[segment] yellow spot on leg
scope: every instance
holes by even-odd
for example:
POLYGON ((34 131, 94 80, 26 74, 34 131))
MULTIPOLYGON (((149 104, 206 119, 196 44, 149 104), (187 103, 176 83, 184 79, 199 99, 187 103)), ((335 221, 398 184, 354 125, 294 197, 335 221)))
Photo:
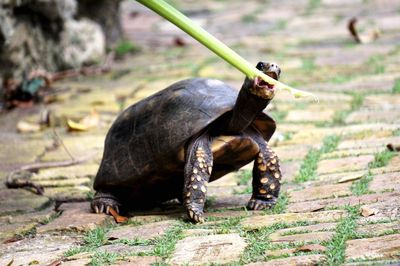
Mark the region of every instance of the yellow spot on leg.
POLYGON ((199 173, 198 172, 198 171, 195 167, 193 170, 194 175, 195 174, 199 173))
POLYGON ((276 188, 275 184, 271 184, 270 187, 271 190, 274 190, 276 188))
POLYGON ((201 177, 200 176, 196 176, 196 180, 199 181, 201 181, 201 177))
POLYGON ((193 185, 192 187, 195 191, 198 187, 197 185, 193 185))
POLYGON ((275 178, 279 179, 280 177, 280 173, 279 172, 275 172, 274 175, 275 178))
POLYGON ((276 162, 277 162, 275 158, 274 157, 271 161, 272 164, 276 164, 276 162))
POLYGON ((206 191, 206 190, 205 186, 201 186, 201 190, 204 194, 206 191))
POLYGON ((262 184, 266 184, 268 182, 268 178, 265 177, 260 180, 260 181, 262 184))
POLYGON ((272 195, 270 194, 269 193, 266 197, 270 199, 271 197, 272 199, 272 195))
POLYGON ((208 173, 211 174, 212 170, 212 169, 211 165, 209 168, 208 166, 208 173))
POLYGON ((190 197, 191 193, 190 190, 188 193, 187 191, 186 197, 190 197))
POLYGON ((194 212, 191 210, 189 210, 189 215, 192 220, 194 216, 194 212))
POLYGON ((261 194, 266 194, 267 192, 265 189, 261 188, 259 190, 260 195, 261 194))
POLYGON ((261 171, 266 171, 266 165, 264 164, 260 164, 259 166, 258 164, 258 169, 261 171))

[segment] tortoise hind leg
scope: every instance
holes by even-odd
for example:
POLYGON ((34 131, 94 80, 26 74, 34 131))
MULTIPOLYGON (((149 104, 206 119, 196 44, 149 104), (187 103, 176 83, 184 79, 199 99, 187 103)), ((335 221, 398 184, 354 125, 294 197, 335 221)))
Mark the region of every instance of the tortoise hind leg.
POLYGON ((117 197, 112 192, 102 191, 97 191, 91 203, 91 207, 93 212, 98 213, 102 213, 111 214, 110 211, 110 207, 113 208, 119 215, 119 211, 121 204, 117 197))
POLYGON ((205 133, 194 139, 189 146, 187 151, 186 162, 184 172, 184 182, 183 195, 184 205, 191 220, 197 223, 204 221, 203 215, 203 211, 206 197, 207 185, 211 174, 213 162, 213 157, 211 149, 211 145, 210 136, 206 133, 205 133))
POLYGON ((252 183, 253 191, 252 196, 247 206, 248 209, 255 210, 260 210, 270 208, 274 206, 278 198, 279 194, 281 179, 281 175, 278 156, 270 149, 267 142, 257 133, 253 137, 259 146, 260 150, 254 162, 253 173, 253 178, 252 183))

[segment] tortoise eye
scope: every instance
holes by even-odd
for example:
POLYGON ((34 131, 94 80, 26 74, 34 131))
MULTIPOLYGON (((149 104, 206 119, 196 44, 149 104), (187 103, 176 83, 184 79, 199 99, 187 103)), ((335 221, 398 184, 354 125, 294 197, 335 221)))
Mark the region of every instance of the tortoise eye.
POLYGON ((258 70, 263 71, 263 70, 265 66, 266 65, 262 62, 259 62, 256 67, 258 70))

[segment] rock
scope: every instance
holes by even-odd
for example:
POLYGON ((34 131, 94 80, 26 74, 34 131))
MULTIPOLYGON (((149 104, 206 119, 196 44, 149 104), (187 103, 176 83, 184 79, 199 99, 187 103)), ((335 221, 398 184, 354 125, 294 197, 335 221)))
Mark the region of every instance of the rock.
POLYGON ((312 251, 324 252, 328 249, 327 248, 321 245, 317 244, 307 244, 309 245, 304 245, 296 249, 296 252, 314 252, 312 251))
POLYGON ((368 166, 368 164, 374 160, 374 156, 372 155, 362 155, 364 156, 352 157, 346 158, 345 160, 343 159, 344 158, 323 160, 319 162, 317 172, 319 174, 324 174, 340 172, 354 171, 366 169, 368 166))
POLYGON ((288 223, 288 224, 301 221, 316 222, 326 222, 337 221, 346 216, 346 212, 341 210, 336 210, 332 211, 325 211, 306 213, 288 213, 273 215, 264 215, 248 217, 243 220, 242 224, 245 228, 250 230, 257 229, 264 227, 270 226, 276 223, 288 223))
POLYGON ((258 262, 247 264, 249 266, 279 266, 283 265, 294 266, 307 266, 320 265, 324 262, 326 258, 324 255, 314 254, 315 255, 310 255, 296 256, 285 258, 280 259, 276 259, 265 262, 258 262))
POLYGON ((247 244, 238 234, 222 234, 218 235, 201 236, 193 237, 188 237, 179 241, 176 245, 176 247, 171 259, 167 262, 173 264, 183 264, 200 265, 212 262, 217 264, 221 264, 239 260, 241 254, 244 250, 247 244))
POLYGON ((170 220, 164 221, 146 224, 145 225, 133 226, 128 225, 126 226, 120 226, 113 230, 107 233, 107 237, 111 240, 122 239, 128 239, 132 240, 139 239, 148 240, 162 235, 172 226, 174 222, 170 220))
POLYGON ((304 242, 304 243, 316 241, 329 241, 332 237, 334 234, 334 232, 313 232, 309 233, 304 233, 289 235, 282 235, 275 233, 271 234, 270 237, 272 243, 289 243, 304 242))
POLYGON ((68 68, 77 68, 85 64, 93 64, 102 60, 105 52, 105 39, 100 26, 92 21, 85 19, 79 21, 71 20, 66 21, 64 25, 64 29, 61 34, 60 41, 60 45, 63 49, 62 57, 63 67, 68 68))
POLYGON ((112 217, 104 214, 96 214, 91 211, 89 202, 82 202, 78 203, 68 203, 62 204, 59 210, 63 212, 59 217, 47 224, 37 228, 37 233, 53 232, 55 231, 59 232, 66 231, 88 231, 93 229, 107 222, 112 220, 112 217))
POLYGON ((346 260, 367 259, 381 259, 385 258, 387 259, 391 258, 395 258, 398 253, 400 249, 400 234, 392 234, 394 235, 389 235, 378 237, 362 239, 358 239, 352 240, 347 241, 346 256, 346 260))
POLYGON ((116 243, 118 244, 105 245, 98 248, 98 251, 111 253, 115 253, 123 256, 126 255, 130 255, 140 253, 150 252, 154 249, 154 245, 149 245, 145 246, 141 245, 134 245, 136 246, 127 245, 120 243, 116 243))
POLYGON ((8 214, 16 212, 29 212, 40 209, 51 203, 50 202, 49 199, 50 198, 34 194, 33 193, 23 189, 10 189, 0 188, 0 202, 2 203, 0 207, 0 215, 8 214))
POLYGON ((62 258, 64 252, 75 246, 78 239, 67 236, 61 236, 41 235, 34 238, 28 238, 2 246, 0 249, 0 253, 2 256, 0 259, 0 265, 7 265, 12 260, 14 260, 13 265, 32 265, 36 264, 43 265, 47 265, 56 260, 62 258))
POLYGON ((252 195, 244 194, 240 194, 242 195, 222 196, 216 196, 215 201, 212 201, 208 206, 207 204, 207 209, 216 209, 244 207, 246 206, 251 196, 252 195))

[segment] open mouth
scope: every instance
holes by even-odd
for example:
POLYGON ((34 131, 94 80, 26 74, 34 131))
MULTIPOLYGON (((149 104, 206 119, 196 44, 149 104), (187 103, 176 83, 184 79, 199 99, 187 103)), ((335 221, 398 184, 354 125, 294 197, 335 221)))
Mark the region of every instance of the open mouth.
MULTIPOLYGON (((256 77, 254 82, 257 87, 267 89, 273 90, 274 89, 274 85, 269 83, 265 81, 261 78, 260 77, 256 77)), ((271 71, 269 72, 264 73, 277 81, 277 74, 275 72, 271 71)))

